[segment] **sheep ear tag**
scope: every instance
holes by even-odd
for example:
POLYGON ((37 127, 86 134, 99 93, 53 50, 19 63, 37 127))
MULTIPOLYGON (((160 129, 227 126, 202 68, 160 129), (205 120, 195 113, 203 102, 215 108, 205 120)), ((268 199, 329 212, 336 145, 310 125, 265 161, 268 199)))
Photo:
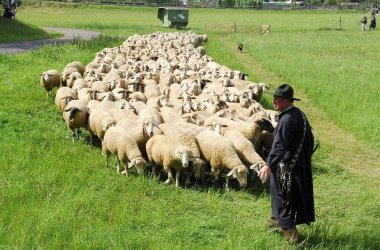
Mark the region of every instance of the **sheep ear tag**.
POLYGON ((227 175, 227 177, 235 176, 235 174, 237 170, 236 166, 235 168, 230 171, 227 175))

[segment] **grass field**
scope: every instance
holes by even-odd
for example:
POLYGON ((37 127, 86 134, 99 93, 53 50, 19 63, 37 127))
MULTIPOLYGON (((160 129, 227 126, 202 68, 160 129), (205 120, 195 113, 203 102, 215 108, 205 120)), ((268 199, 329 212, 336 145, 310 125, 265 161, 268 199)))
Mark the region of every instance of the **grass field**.
MULTIPOLYGON (((10 56, 0 55, 0 129, 1 133, 0 176, 0 244, 1 248, 81 249, 85 248, 178 249, 258 249, 288 248, 277 232, 268 231, 264 224, 270 214, 268 186, 259 184, 257 177, 247 190, 234 189, 226 194, 219 186, 195 187, 177 189, 149 177, 120 177, 113 168, 107 168, 99 149, 88 145, 86 133, 76 145, 71 144, 70 134, 52 101, 38 85, 38 74, 47 69, 54 68, 61 70, 69 61, 79 60, 87 64, 101 48, 119 45, 133 33, 146 34, 159 30, 172 31, 161 27, 152 8, 103 8, 93 7, 59 8, 22 8, 17 18, 21 25, 36 27, 50 26, 84 28, 102 31, 104 36, 92 42, 80 42, 55 48, 48 46, 40 50, 10 56)), ((314 157, 314 180, 317 221, 311 227, 303 226, 299 228, 304 240, 298 248, 323 249, 380 249, 379 228, 380 222, 379 179, 380 175, 379 158, 379 103, 375 97, 380 90, 375 77, 379 72, 379 63, 374 57, 380 50, 374 45, 379 38, 377 31, 361 33, 358 20, 362 13, 346 12, 282 12, 231 10, 191 10, 189 28, 203 34, 205 20, 211 23, 240 23, 253 24, 268 23, 272 25, 272 32, 269 36, 210 33, 206 52, 219 62, 248 73, 253 80, 268 82, 274 87, 286 80, 295 86, 296 96, 303 98, 299 104, 306 112, 321 143, 321 147, 314 157), (343 18, 343 30, 327 30, 339 17, 343 18), (237 54, 235 48, 238 41, 243 41, 247 53, 237 54)), ((264 102, 269 108, 271 97, 267 96, 264 102)))

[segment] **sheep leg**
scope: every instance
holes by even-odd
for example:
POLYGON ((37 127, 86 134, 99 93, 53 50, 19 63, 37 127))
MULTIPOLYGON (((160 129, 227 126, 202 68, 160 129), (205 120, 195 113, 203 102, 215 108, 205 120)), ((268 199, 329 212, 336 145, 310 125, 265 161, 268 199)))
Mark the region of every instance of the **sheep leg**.
POLYGON ((188 169, 185 171, 186 177, 185 185, 188 186, 191 184, 191 183, 190 179, 192 174, 188 169))
POLYGON ((117 173, 120 173, 120 161, 117 157, 117 173))
POLYGON ((158 176, 157 175, 157 170, 156 165, 152 163, 151 166, 152 164, 152 170, 151 175, 154 177, 158 176))
POLYGON ((226 181, 225 190, 228 191, 229 191, 229 181, 230 177, 228 176, 226 176, 226 181))
POLYGON ((176 187, 180 187, 180 176, 181 170, 179 169, 176 173, 176 187))
POLYGON ((109 155, 108 154, 104 154, 106 155, 106 166, 108 169, 109 163, 109 155))
POLYGON ((168 178, 165 182, 165 184, 169 184, 174 180, 172 172, 170 168, 168 170, 168 178))
POLYGON ((94 134, 90 131, 90 142, 92 146, 93 144, 93 138, 94 134))
POLYGON ((72 135, 72 140, 74 144, 75 142, 75 128, 70 128, 72 135))
POLYGON ((213 168, 211 171, 212 174, 214 178, 213 177, 213 181, 214 183, 218 181, 219 179, 219 172, 221 171, 218 171, 213 168))
POLYGON ((79 141, 79 137, 81 133, 81 131, 79 127, 77 130, 77 141, 79 141))
POLYGON ((129 164, 125 164, 125 170, 120 173, 122 174, 126 174, 124 175, 128 176, 128 166, 127 165, 129 164))

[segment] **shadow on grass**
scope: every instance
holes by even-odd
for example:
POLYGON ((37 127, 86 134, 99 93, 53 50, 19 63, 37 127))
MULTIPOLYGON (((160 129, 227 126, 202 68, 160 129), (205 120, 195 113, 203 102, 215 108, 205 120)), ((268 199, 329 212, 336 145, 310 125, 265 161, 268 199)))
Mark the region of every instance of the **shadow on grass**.
MULTIPOLYGON (((6 18, 0 17, 0 43, 27 41, 47 38, 51 38, 53 35, 38 27, 26 24, 17 20, 13 20, 6 18)), ((54 36, 58 37, 58 34, 54 36)))

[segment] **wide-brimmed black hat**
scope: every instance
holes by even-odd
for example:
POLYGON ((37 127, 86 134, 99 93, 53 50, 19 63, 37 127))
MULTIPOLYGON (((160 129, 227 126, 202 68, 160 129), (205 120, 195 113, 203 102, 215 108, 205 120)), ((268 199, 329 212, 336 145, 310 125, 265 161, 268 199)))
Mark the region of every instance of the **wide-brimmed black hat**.
POLYGON ((276 96, 292 100, 295 100, 300 101, 300 99, 296 98, 293 97, 294 91, 292 87, 288 84, 286 83, 281 85, 277 88, 276 88, 274 93, 272 94, 275 96, 276 96))

